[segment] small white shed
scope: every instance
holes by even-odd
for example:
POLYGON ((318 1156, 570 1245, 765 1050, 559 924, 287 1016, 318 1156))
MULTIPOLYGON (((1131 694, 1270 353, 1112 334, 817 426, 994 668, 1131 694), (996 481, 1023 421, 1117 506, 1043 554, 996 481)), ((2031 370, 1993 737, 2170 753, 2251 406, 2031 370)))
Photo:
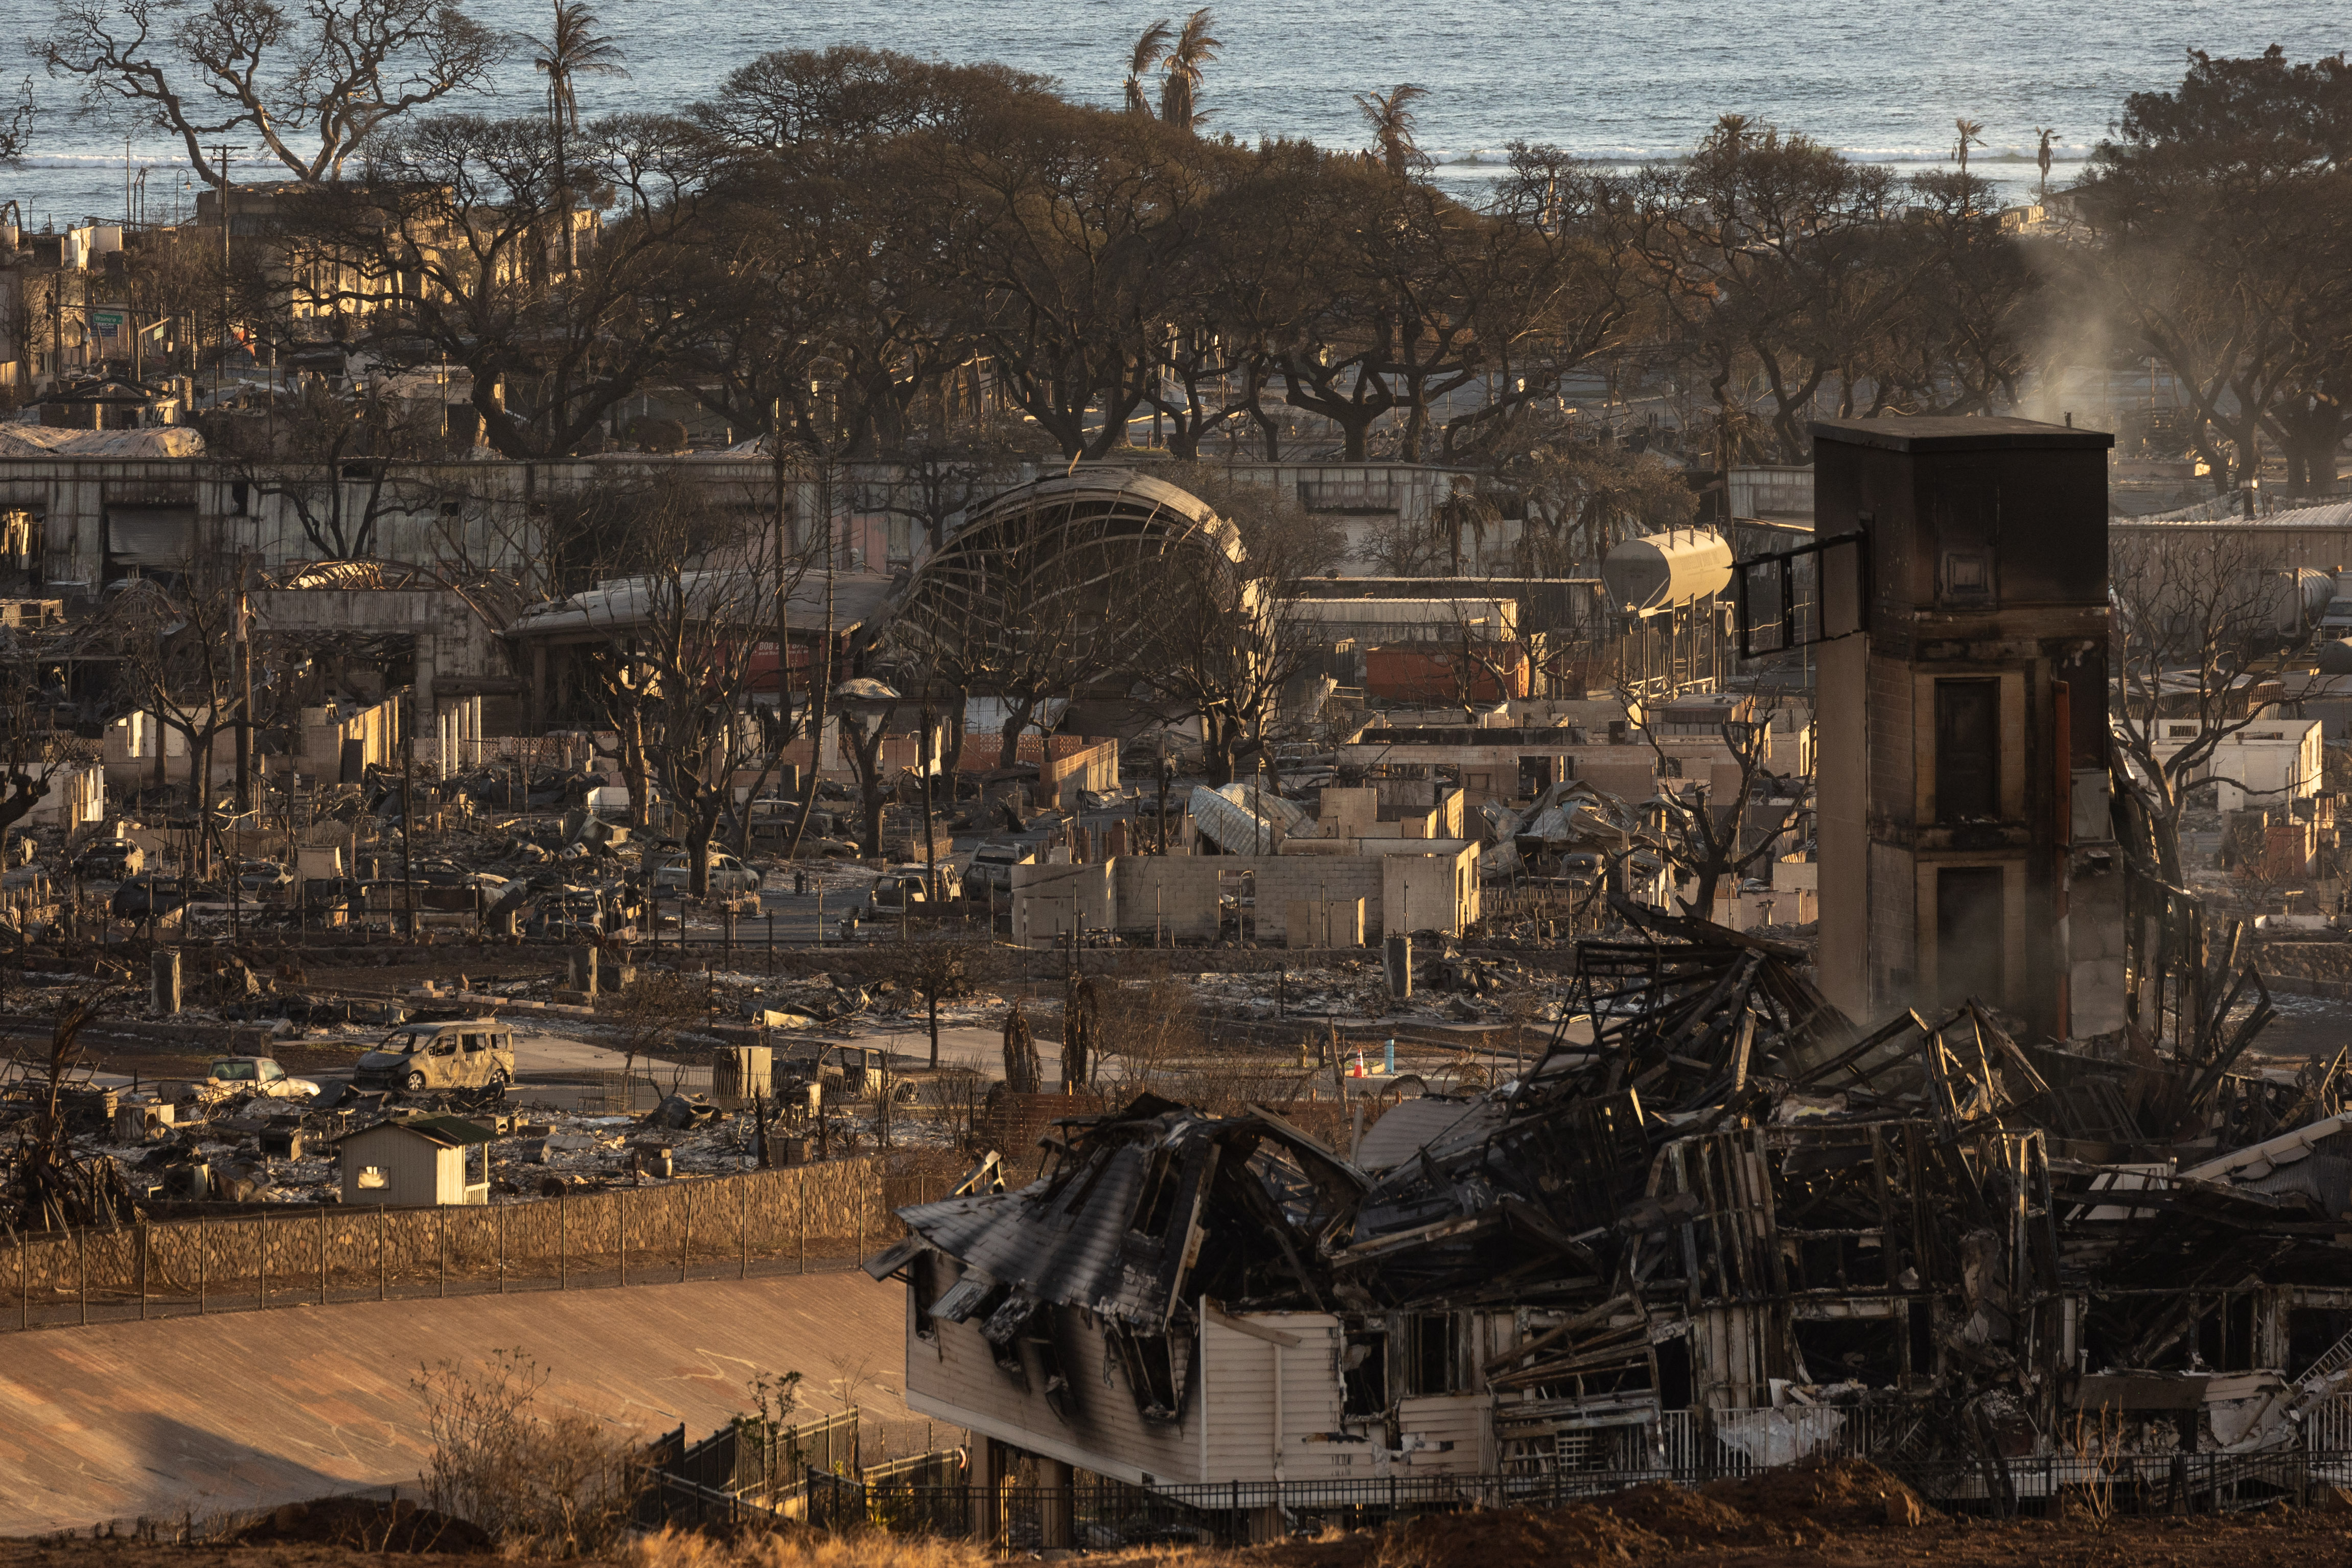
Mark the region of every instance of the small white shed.
POLYGON ((496 1135, 491 1131, 453 1116, 428 1115, 383 1122, 357 1131, 340 1141, 342 1199, 346 1204, 376 1205, 488 1205, 489 1193, 488 1146, 496 1135))

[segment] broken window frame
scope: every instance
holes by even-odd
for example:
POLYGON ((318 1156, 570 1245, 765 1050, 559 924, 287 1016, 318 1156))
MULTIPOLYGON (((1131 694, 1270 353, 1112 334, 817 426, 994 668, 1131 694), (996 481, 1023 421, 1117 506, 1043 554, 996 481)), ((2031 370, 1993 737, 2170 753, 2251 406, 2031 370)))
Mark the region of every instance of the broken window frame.
POLYGON ((1748 661, 1837 640, 1867 631, 1869 620, 1870 550, 1867 532, 1857 532, 1819 541, 1787 551, 1752 557, 1734 563, 1731 584, 1738 658, 1748 661), (1838 558, 1853 562, 1855 625, 1843 627, 1825 626, 1822 587, 1833 552, 1851 552, 1838 558), (1775 590, 1769 616, 1760 620, 1756 584, 1768 581, 1775 590), (1800 567, 1810 564, 1811 601, 1801 599, 1800 567), (1759 646, 1758 633, 1769 627, 1778 633, 1770 646, 1759 646))

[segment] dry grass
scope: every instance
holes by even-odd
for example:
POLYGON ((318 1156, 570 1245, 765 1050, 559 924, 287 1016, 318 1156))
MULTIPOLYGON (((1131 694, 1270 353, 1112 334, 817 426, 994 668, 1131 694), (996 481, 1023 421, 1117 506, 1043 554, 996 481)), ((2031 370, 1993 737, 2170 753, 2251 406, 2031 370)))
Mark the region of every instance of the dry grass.
MULTIPOLYGON (((880 1531, 837 1533, 813 1531, 729 1540, 668 1528, 632 1540, 612 1554, 621 1568, 994 1568, 1005 1560, 998 1554, 967 1542, 892 1534, 880 1531)), ((1155 1547, 1087 1555, 1089 1562, 1123 1568, 1224 1568, 1235 1560, 1225 1552, 1204 1549, 1155 1547)))
POLYGON ((645 1453, 632 1436, 575 1410, 541 1407, 548 1373, 519 1351, 495 1351, 475 1366, 446 1362, 426 1368, 413 1384, 425 1399, 433 1447, 423 1479, 428 1508, 477 1526, 511 1556, 571 1557, 606 1552, 622 1538, 645 1473, 645 1453))
POLYGON ((991 1568, 1000 1560, 992 1552, 965 1542, 873 1531, 844 1534, 812 1531, 730 1542, 675 1529, 665 1529, 630 1542, 614 1555, 624 1568, 991 1568))

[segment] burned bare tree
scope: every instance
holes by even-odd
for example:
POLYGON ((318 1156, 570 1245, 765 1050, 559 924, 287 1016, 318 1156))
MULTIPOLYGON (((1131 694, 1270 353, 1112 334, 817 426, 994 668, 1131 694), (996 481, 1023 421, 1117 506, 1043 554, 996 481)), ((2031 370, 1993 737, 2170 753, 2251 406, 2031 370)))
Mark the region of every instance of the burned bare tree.
POLYGON ((930 940, 899 943, 892 952, 898 977, 925 1003, 929 1040, 929 1067, 936 1071, 940 1066, 939 1023, 940 1002, 966 994, 972 973, 986 948, 975 942, 930 940))
POLYGON ((212 0, 188 8, 156 0, 59 0, 49 34, 31 48, 51 76, 79 81, 89 102, 131 121, 155 124, 178 139, 199 179, 218 188, 230 178, 218 152, 223 142, 255 138, 264 157, 305 183, 338 181, 347 163, 390 123, 454 95, 482 89, 507 50, 501 37, 445 0, 314 0, 295 16, 273 0, 212 0))
POLYGON ((36 120, 36 105, 29 78, 24 83, 18 101, 0 118, 0 165, 16 166, 21 163, 36 120))
POLYGON ((183 737, 188 760, 188 802, 207 847, 215 844, 219 831, 212 784, 214 747, 221 736, 246 721, 250 650, 243 563, 192 557, 172 577, 148 576, 130 585, 112 608, 110 630, 121 655, 119 667, 128 705, 153 714, 161 725, 183 737))
POLYGON ((1738 879, 1753 866, 1774 858, 1783 835, 1808 814, 1806 782, 1772 773, 1767 767, 1769 721, 1726 721, 1718 732, 1738 777, 1729 801, 1716 801, 1710 780, 1681 781, 1683 760, 1668 753, 1645 708, 1629 693, 1620 692, 1630 714, 1639 714, 1634 725, 1654 754, 1663 781, 1652 804, 1663 818, 1653 846, 1680 875, 1696 880, 1696 897, 1681 898, 1686 913, 1711 921, 1717 890, 1726 879, 1738 879), (1767 811, 1759 808, 1763 801, 1778 802, 1767 811))
POLYGON ((373 557, 381 552, 380 528, 389 520, 429 510, 437 517, 445 490, 416 461, 447 455, 441 405, 404 402, 372 390, 347 396, 313 383, 263 412, 230 408, 200 421, 210 453, 234 482, 244 484, 254 500, 278 501, 292 514, 310 545, 325 560, 373 557))
POLYGON ((2118 701, 2110 710, 2119 797, 2118 837, 2133 868, 2134 917, 2127 922, 2133 965, 2126 1015, 2136 1026, 2158 1035, 2172 1016, 2181 1049, 2191 1054, 2209 1049, 2221 1025, 2219 988, 2231 964, 2210 952, 2203 900, 2190 891, 2181 846, 2183 817, 2196 794, 2223 784, 2257 797, 2296 786, 2249 787, 2224 752, 2233 740, 2315 688, 2305 654, 2313 633, 2302 624, 2295 573, 2272 564, 2245 532, 2226 529, 2187 528, 2118 540, 2111 569, 2118 701))
POLYGON ((731 807, 733 774, 779 744, 751 700, 763 647, 772 647, 776 571, 787 573, 786 593, 809 568, 805 555, 775 560, 761 520, 720 505, 673 471, 628 498, 629 524, 609 559, 617 574, 604 587, 575 600, 585 630, 595 635, 583 647, 604 718, 619 737, 620 759, 640 809, 648 785, 657 786, 676 816, 688 858, 689 891, 697 898, 708 896, 710 851, 722 816, 731 807))
POLYGON ((1292 612, 1288 580, 1277 572, 1252 581, 1234 563, 1207 552, 1186 552, 1172 559, 1163 578, 1153 635, 1131 654, 1128 671, 1157 717, 1171 724, 1197 721, 1201 729, 1207 776, 1212 784, 1228 784, 1241 769, 1241 760, 1268 755, 1286 688, 1303 669, 1312 647, 1292 612))
POLYGON ((1005 1087, 1010 1093, 1041 1093, 1043 1078, 1041 1062, 1029 1024, 1017 1000, 1006 1014, 1003 1027, 1003 1056, 1005 1087))
POLYGON ((34 1114, 17 1125, 15 1152, 15 1228, 30 1232, 60 1230, 78 1226, 126 1223, 135 1217, 130 1188, 112 1158, 77 1156, 71 1141, 70 1096, 89 1086, 79 1033, 112 1004, 111 994, 100 994, 65 1000, 58 1008, 44 1061, 28 1079, 37 1093, 34 1114))

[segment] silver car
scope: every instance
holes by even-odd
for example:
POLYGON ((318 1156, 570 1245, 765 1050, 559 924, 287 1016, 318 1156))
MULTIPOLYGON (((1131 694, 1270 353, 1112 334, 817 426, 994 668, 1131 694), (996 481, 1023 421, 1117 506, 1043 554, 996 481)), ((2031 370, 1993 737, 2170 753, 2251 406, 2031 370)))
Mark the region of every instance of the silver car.
POLYGON ((509 1026, 491 1017, 410 1025, 394 1030, 374 1048, 359 1058, 353 1076, 354 1087, 363 1089, 396 1089, 414 1094, 435 1090, 504 1087, 513 1082, 515 1069, 511 1033, 509 1026))
MULTIPOLYGON (((731 897, 758 892, 762 885, 761 874, 732 855, 714 852, 709 858, 709 892, 715 897, 731 897)), ((658 891, 677 895, 686 894, 690 889, 690 863, 686 854, 666 856, 654 872, 653 886, 658 891)))

